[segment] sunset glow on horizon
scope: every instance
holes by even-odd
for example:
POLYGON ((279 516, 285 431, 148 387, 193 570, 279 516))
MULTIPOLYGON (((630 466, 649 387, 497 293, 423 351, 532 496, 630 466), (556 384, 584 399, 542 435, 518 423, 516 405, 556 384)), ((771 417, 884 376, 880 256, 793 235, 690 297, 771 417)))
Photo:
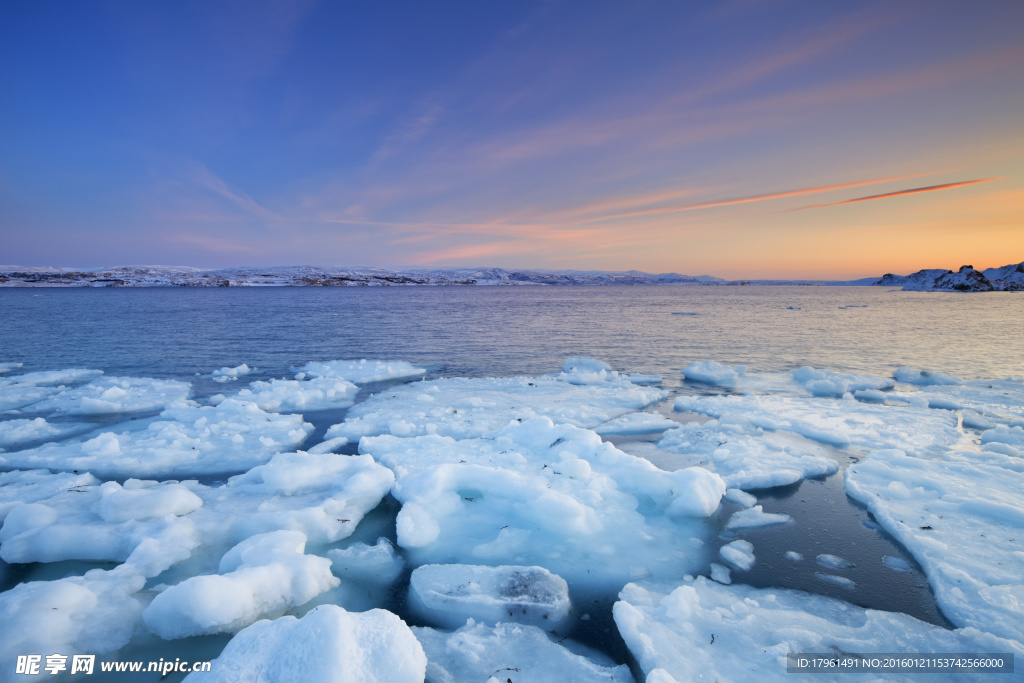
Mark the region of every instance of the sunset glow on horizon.
POLYGON ((0 10, 0 237, 0 265, 71 267, 153 264, 217 267, 296 264, 630 270, 739 278, 849 279, 928 268, 991 267, 1024 261, 1024 3, 843 3, 734 1, 719 3, 330 3, 317 0, 230 2, 9 4, 0 10))

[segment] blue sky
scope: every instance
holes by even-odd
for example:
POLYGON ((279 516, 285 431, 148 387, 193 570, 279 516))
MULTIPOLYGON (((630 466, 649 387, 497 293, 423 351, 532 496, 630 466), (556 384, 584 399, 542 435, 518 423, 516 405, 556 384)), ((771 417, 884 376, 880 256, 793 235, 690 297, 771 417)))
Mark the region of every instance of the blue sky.
POLYGON ((1024 260, 1024 3, 629 2, 256 2, 157 2, 3 3, 0 16, 0 264, 90 266, 154 263, 211 267, 266 264, 482 266, 668 271, 738 277, 853 277, 928 267, 991 266, 1024 260))

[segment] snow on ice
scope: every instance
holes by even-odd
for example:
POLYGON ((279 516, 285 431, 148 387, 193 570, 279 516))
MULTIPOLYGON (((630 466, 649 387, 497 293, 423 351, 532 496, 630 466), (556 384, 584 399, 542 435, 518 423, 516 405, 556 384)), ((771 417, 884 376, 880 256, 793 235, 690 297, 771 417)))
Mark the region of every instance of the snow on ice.
POLYGON ((239 632, 212 664, 210 673, 191 673, 184 679, 190 683, 236 683, 240 681, 316 681, 320 683, 347 683, 354 681, 404 683, 423 683, 426 673, 427 660, 422 647, 407 625, 397 616, 380 608, 360 613, 349 612, 336 605, 320 605, 299 619, 291 616, 259 621, 239 632))
POLYGON ((294 449, 305 440, 313 428, 298 415, 279 415, 263 411, 255 403, 226 398, 216 406, 202 406, 190 401, 179 400, 169 406, 154 420, 134 423, 120 431, 104 431, 85 441, 54 443, 23 451, 0 454, 0 466, 12 468, 44 468, 54 470, 88 471, 100 477, 161 477, 220 474, 243 471, 269 460, 274 454, 294 449))
POLYGON ((491 626, 471 620, 451 633, 424 627, 413 627, 413 631, 422 645, 427 657, 427 680, 448 683, 459 681, 499 681, 503 678, 541 683, 563 683, 567 681, 605 681, 609 683, 632 683, 633 678, 626 664, 617 665, 605 656, 564 638, 556 640, 539 627, 506 622, 491 626))
POLYGON ((882 527, 895 537, 923 568, 944 615, 956 625, 973 627, 1024 643, 1024 500, 1024 465, 1017 457, 991 452, 949 452, 929 457, 916 457, 897 450, 881 450, 847 469, 845 480, 847 494, 867 506, 882 527))
MULTIPOLYGON (((681 585, 629 584, 623 589, 614 608, 615 623, 649 682, 655 669, 663 671, 659 681, 698 681, 791 680, 793 675, 787 672, 786 659, 789 652, 848 653, 912 652, 960 653, 1016 652, 1018 659, 1024 650, 1020 644, 970 628, 949 631, 902 614, 860 608, 843 601, 792 590, 753 587, 739 584, 725 585, 700 577, 686 579, 681 585)), ((885 674, 886 681, 919 681, 920 674, 885 674)), ((825 680, 846 681, 848 674, 839 674, 825 680)))
POLYGON ((719 476, 699 468, 665 473, 644 460, 623 453, 592 432, 569 425, 555 425, 547 417, 514 423, 484 438, 459 440, 435 435, 407 438, 391 436, 365 437, 359 448, 396 473, 394 495, 403 505, 397 520, 398 544, 420 563, 478 563, 538 565, 581 585, 605 586, 634 577, 683 571, 693 567, 700 554, 690 538, 702 535, 702 519, 715 513, 726 487, 719 476))
POLYGON ((143 613, 143 619, 150 630, 162 638, 169 639, 222 632, 236 632, 261 618, 281 616, 288 607, 303 604, 340 583, 330 572, 331 561, 326 558, 303 554, 307 538, 300 531, 280 530, 250 537, 227 552, 220 561, 218 573, 192 577, 159 593, 143 613))
POLYGON ((582 364, 570 366, 570 371, 547 377, 481 378, 476 379, 456 378, 412 383, 378 393, 349 410, 345 421, 328 429, 327 438, 344 436, 354 441, 364 436, 388 434, 405 437, 437 434, 462 439, 478 437, 506 426, 511 421, 524 421, 538 417, 547 417, 557 423, 586 428, 593 428, 612 419, 641 409, 667 396, 665 391, 636 385, 615 373, 582 364))
POLYGON ((410 602, 424 619, 442 627, 455 629, 466 624, 468 618, 491 625, 504 621, 528 624, 542 628, 546 631, 558 631, 564 628, 569 619, 571 605, 566 581, 541 567, 508 566, 490 567, 486 566, 449 564, 445 565, 423 565, 413 571, 410 583, 410 602))
MULTIPOLYGON (((943 373, 900 367, 891 379, 804 367, 785 373, 759 374, 705 360, 683 369, 686 379, 731 389, 730 394, 677 396, 674 409, 708 416, 684 424, 641 410, 669 396, 650 376, 627 375, 591 358, 573 357, 550 376, 417 381, 384 389, 359 403, 308 452, 296 451, 314 431, 301 412, 351 406, 362 384, 422 377, 426 369, 399 361, 326 361, 294 368, 295 378, 253 382, 233 395, 191 402, 188 382, 107 376, 97 370, 21 371, 10 363, 0 367, 0 468, 0 511, 0 559, 21 564, 68 561, 120 563, 112 569, 73 564, 64 579, 24 581, 1 593, 0 656, 5 662, 27 652, 114 653, 127 645, 222 632, 236 634, 209 672, 188 681, 270 679, 285 672, 310 680, 424 681, 494 680, 633 680, 628 668, 571 640, 552 638, 588 622, 591 603, 619 593, 614 622, 648 682, 785 678, 789 651, 885 651, 1024 652, 1024 382, 1016 378, 969 382, 943 373), (847 493, 865 506, 923 570, 953 630, 807 593, 730 583, 756 564, 752 542, 735 539, 714 551, 714 532, 788 522, 798 534, 801 520, 765 512, 749 491, 837 473, 848 448, 856 458, 844 473, 847 493), (410 627, 379 605, 411 569, 409 601, 421 622, 446 628, 410 627), (602 436, 658 435, 653 442, 606 443, 602 436), (360 526, 395 509, 401 506, 389 529, 360 526), (333 453, 358 439, 360 456, 333 453), (574 613, 569 598, 589 606, 574 613)), ((815 578, 859 592, 865 589, 842 575, 851 564, 843 557, 821 554, 815 578)), ((245 364, 216 370, 208 378, 226 383, 248 374, 245 364)), ((917 570, 898 556, 876 558, 893 571, 917 570)))
POLYGON ((358 361, 348 360, 338 360, 323 362, 310 362, 301 367, 296 369, 296 379, 303 379, 307 376, 320 378, 345 380, 357 384, 364 384, 389 380, 416 377, 425 374, 426 369, 403 361, 384 361, 363 359, 358 361))

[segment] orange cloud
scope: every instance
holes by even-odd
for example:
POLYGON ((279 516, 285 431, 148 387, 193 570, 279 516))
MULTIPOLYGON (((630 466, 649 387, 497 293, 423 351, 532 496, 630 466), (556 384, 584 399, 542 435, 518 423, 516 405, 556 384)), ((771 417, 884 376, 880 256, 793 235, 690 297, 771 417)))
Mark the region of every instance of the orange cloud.
POLYGON ((653 208, 612 214, 583 221, 584 223, 598 222, 643 216, 668 214, 710 208, 784 198, 831 191, 912 178, 930 174, 926 173, 875 179, 823 186, 819 186, 775 193, 738 198, 718 200, 704 203, 653 208))
POLYGON ((1003 179, 998 177, 977 179, 910 189, 852 199, 829 204, 813 205, 791 210, 796 211, 818 208, 823 208, 878 199, 888 198, 919 193, 937 191, 1003 179))

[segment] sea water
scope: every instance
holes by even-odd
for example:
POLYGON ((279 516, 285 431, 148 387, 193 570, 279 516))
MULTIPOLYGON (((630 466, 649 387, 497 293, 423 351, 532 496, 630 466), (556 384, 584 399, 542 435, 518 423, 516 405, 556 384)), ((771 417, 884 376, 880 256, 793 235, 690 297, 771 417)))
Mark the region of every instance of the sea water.
MULTIPOLYGON (((803 365, 889 377, 900 364, 921 367, 971 379, 1024 375, 1024 297, 1010 293, 914 293, 874 287, 477 287, 142 289, 0 289, 0 362, 22 362, 24 372, 78 367, 102 369, 106 374, 177 379, 192 382, 195 398, 233 389, 200 377, 218 368, 245 363, 256 369, 242 380, 285 377, 306 361, 357 358, 405 360, 430 368, 426 378, 537 375, 558 370, 566 356, 595 356, 621 371, 663 375, 662 387, 683 394, 710 390, 681 380, 680 370, 691 362, 709 359, 759 372, 783 372, 803 365)), ((919 568, 899 545, 871 524, 870 515, 844 495, 842 474, 857 455, 833 448, 840 470, 836 475, 754 492, 765 511, 789 513, 796 523, 743 532, 757 547, 757 563, 752 571, 732 573, 736 582, 798 589, 848 600, 858 605, 903 612, 948 627, 919 568), (820 580, 819 554, 838 555, 856 565, 844 574, 855 580, 856 590, 820 580), (911 571, 896 572, 880 561, 885 556, 906 560, 911 571), (786 552, 803 555, 802 563, 789 559, 786 552)), ((623 660, 610 618, 596 618, 576 636, 623 660)), ((343 420, 345 409, 307 415, 316 428, 308 443, 317 443, 328 426, 343 420)), ((371 524, 387 529, 395 511, 384 509, 371 524)), ((673 417, 670 399, 650 409, 673 417)), ((733 537, 723 528, 713 550, 733 537)), ((359 400, 380 387, 362 389, 359 400)), ((386 606, 402 609, 401 599, 386 606)))

